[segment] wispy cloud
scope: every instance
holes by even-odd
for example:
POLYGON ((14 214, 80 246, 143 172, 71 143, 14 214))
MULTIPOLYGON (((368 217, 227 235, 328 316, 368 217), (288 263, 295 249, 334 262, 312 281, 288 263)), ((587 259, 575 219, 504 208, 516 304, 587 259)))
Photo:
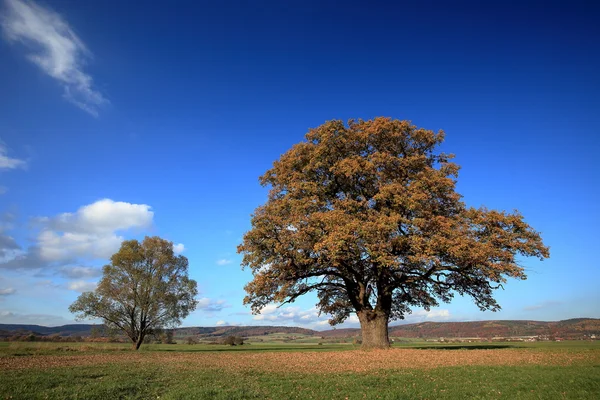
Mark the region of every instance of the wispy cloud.
POLYGON ((3 288, 5 289, 0 289, 0 296, 5 296, 10 295, 16 293, 16 290, 13 288, 3 288))
POLYGON ((555 307, 561 304, 560 302, 556 301, 544 301, 544 302, 537 304, 524 307, 523 308, 524 311, 535 311, 548 308, 555 307))
POLYGON ((5 259, 9 258, 17 253, 22 248, 18 244, 14 239, 14 238, 8 235, 3 234, 2 229, 0 229, 0 263, 5 259))
POLYGON ((8 156, 8 150, 6 146, 0 140, 0 170, 7 170, 21 168, 25 168, 27 165, 26 161, 20 159, 14 158, 8 156))
POLYGON ((232 263, 232 261, 228 259, 221 259, 217 260, 216 264, 220 266, 227 265, 232 263))
POLYGON ((97 287, 97 283, 80 280, 77 281, 67 282, 67 289, 75 291, 81 293, 94 291, 97 287))
POLYGON ((83 70, 84 62, 91 57, 91 53, 62 17, 54 11, 27 0, 5 0, 5 11, 0 20, 7 41, 22 43, 30 47, 31 52, 27 57, 47 74, 56 80, 62 85, 66 99, 91 115, 97 116, 99 107, 110 102, 94 87, 92 77, 83 70))
POLYGON ((447 309, 433 309, 428 311, 426 310, 421 309, 414 311, 410 314, 405 315, 404 323, 414 323, 430 321, 437 321, 437 322, 450 320, 452 317, 450 311, 447 309))
POLYGON ((0 264, 6 260, 14 257, 21 251, 21 247, 15 240, 12 236, 5 234, 5 231, 12 229, 12 223, 15 217, 12 213, 5 213, 0 216, 0 264))
POLYGON ((202 311, 211 313, 214 312, 219 312, 225 308, 232 307, 224 300, 215 300, 208 298, 202 298, 198 300, 197 309, 202 311))

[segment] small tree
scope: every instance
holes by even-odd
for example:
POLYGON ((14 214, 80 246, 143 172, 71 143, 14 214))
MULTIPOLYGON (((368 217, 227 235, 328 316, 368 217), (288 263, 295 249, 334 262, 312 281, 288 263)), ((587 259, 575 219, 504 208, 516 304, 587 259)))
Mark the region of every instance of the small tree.
POLYGON ((199 342, 196 337, 192 336, 187 336, 185 340, 186 344, 191 345, 195 345, 199 343, 199 342))
POLYGON ((415 307, 429 308, 451 300, 455 293, 470 295, 481 310, 496 310, 500 308, 492 292, 510 277, 525 279, 524 268, 517 263, 517 255, 546 258, 550 255, 539 234, 526 223, 518 212, 510 213, 466 206, 455 189, 458 166, 450 161, 452 156, 436 151, 445 134, 418 128, 405 121, 377 118, 370 121, 331 121, 308 132, 305 141, 291 147, 260 179, 261 184, 271 187, 267 203, 256 209, 251 221, 252 227, 237 250, 243 254, 242 266, 251 268, 254 278, 245 288, 248 294, 244 300, 256 314, 270 302, 288 303, 309 292, 316 291, 319 297, 318 308, 331 315, 330 324, 342 323, 353 311, 359 316, 363 348, 389 346, 388 325, 390 319, 401 319, 415 307))
POLYGON ((117 329, 124 332, 131 341, 134 349, 138 350, 145 336, 162 327, 177 326, 196 306, 197 285, 195 281, 188 278, 188 259, 182 255, 176 256, 173 251, 173 243, 157 237, 146 237, 141 243, 136 240, 123 241, 119 251, 111 257, 111 263, 103 267, 103 276, 95 291, 82 294, 69 308, 79 320, 86 318, 101 318, 109 329, 117 329))
POLYGON ((90 330, 90 338, 95 339, 99 338, 102 334, 101 329, 99 326, 94 325, 90 330))
POLYGON ((233 336, 228 336, 223 340, 223 344, 226 345, 234 346, 236 345, 235 341, 235 337, 233 336))
POLYGON ((244 341, 242 337, 238 336, 235 336, 234 340, 234 344, 237 345, 244 345, 244 341))
POLYGON ((174 338, 174 334, 172 330, 165 330, 167 331, 163 331, 161 335, 160 334, 162 344, 173 344, 175 343, 174 338))

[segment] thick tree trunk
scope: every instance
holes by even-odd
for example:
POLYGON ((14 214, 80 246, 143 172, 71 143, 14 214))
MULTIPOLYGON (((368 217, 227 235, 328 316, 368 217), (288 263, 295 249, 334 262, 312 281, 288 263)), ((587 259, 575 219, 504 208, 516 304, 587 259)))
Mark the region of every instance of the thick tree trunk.
POLYGON ((357 313, 361 325, 362 343, 361 349, 386 349, 390 347, 388 332, 388 326, 389 316, 385 313, 369 310, 365 311, 361 311, 357 313))

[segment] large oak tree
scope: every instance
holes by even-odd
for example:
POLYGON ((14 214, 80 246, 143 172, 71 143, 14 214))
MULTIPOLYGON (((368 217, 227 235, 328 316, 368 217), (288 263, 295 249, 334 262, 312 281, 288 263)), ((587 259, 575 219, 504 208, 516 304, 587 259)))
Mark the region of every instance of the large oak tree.
POLYGON ((132 342, 134 349, 138 349, 146 336, 157 332, 164 327, 176 326, 196 308, 197 283, 188 277, 188 261, 186 257, 174 254, 172 242, 156 237, 146 237, 141 243, 136 240, 123 241, 119 251, 111 257, 111 263, 103 267, 103 276, 95 291, 84 293, 69 307, 70 311, 76 314, 78 319, 91 318, 101 318, 109 328, 123 331, 132 342))
POLYGON ((451 300, 455 293, 471 296, 480 309, 497 311, 500 307, 493 297, 493 291, 509 278, 526 279, 524 268, 518 264, 517 256, 549 257, 549 250, 544 245, 539 234, 528 225, 517 211, 510 213, 466 206, 455 189, 459 167, 450 161, 453 157, 437 150, 444 137, 443 133, 417 128, 407 121, 378 118, 368 121, 331 121, 307 132, 306 141, 297 144, 279 158, 260 179, 262 185, 271 187, 267 203, 256 209, 251 221, 252 227, 237 250, 243 254, 242 266, 252 268, 253 280, 247 284, 245 302, 257 313, 270 302, 287 303, 308 292, 317 291, 319 310, 331 315, 331 325, 343 322, 354 311, 361 324, 363 347, 388 347, 388 321, 403 318, 414 306, 426 309, 451 300))

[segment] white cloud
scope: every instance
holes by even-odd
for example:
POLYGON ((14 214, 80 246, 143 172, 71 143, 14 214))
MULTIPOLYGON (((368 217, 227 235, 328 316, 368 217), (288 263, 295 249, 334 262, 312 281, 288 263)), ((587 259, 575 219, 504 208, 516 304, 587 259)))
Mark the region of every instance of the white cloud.
POLYGON ((184 244, 180 243, 179 244, 175 244, 173 245, 173 249, 174 253, 178 255, 184 252, 185 251, 185 247, 184 244))
POLYGON ((154 213, 150 210, 150 206, 143 204, 133 204, 125 202, 116 202, 110 199, 103 199, 91 204, 81 207, 74 213, 64 213, 52 218, 42 218, 38 220, 55 230, 86 234, 101 234, 118 230, 134 228, 146 228, 151 225, 154 213))
POLYGON ((268 304, 263 308, 261 309, 260 314, 261 315, 265 315, 272 314, 278 311, 278 306, 274 304, 270 303, 272 304, 268 304))
POLYGON ((402 320, 402 324, 407 324, 423 322, 430 321, 447 321, 451 319, 451 312, 447 309, 433 309, 429 311, 423 309, 419 309, 409 314, 405 315, 405 319, 402 320))
POLYGON ((446 320, 450 318, 450 314, 449 310, 445 309, 438 309, 436 310, 426 311, 426 319, 446 320))
MULTIPOLYGON (((6 169, 10 169, 25 168, 27 164, 26 161, 16 158, 12 158, 8 156, 8 150, 6 146, 0 140, 0 170, 6 169)), ((7 189, 5 187, 1 187, 2 192, 0 193, 5 193, 7 189)))
MULTIPOLYGON (((35 245, 30 247, 26 253, 0 263, 0 268, 41 268, 48 265, 65 266, 82 259, 88 260, 95 259, 107 259, 119 249, 121 243, 124 239, 118 232, 132 229, 149 228, 152 224, 154 214, 150 206, 143 204, 134 204, 104 199, 82 207, 74 213, 64 213, 54 217, 42 217, 35 220, 40 229, 35 245)), ((83 269, 77 272, 84 273, 83 269)))
POLYGON ((38 237, 38 242, 41 258, 50 262, 61 261, 67 262, 82 257, 97 259, 110 257, 119 247, 120 243, 123 241, 123 237, 111 233, 104 235, 84 234, 65 231, 66 232, 58 232, 50 230, 43 230, 38 237))
POLYGON ((5 296, 10 295, 16 293, 16 290, 13 288, 3 288, 5 289, 0 289, 0 296, 5 296))
POLYGON ((81 293, 94 291, 97 287, 97 283, 80 280, 76 280, 78 281, 72 281, 67 283, 67 289, 75 291, 81 293))
POLYGON ((434 309, 429 311, 423 310, 418 310, 406 316, 405 320, 408 322, 413 322, 416 320, 422 321, 425 320, 432 320, 441 321, 446 320, 450 318, 450 311, 446 309, 434 309))
POLYGON ((54 218, 43 218, 39 220, 44 227, 38 237, 38 244, 41 258, 50 261, 66 261, 82 257, 100 259, 108 258, 117 251, 124 238, 115 232, 135 228, 147 228, 151 226, 154 214, 148 205, 118 202, 108 199, 103 199, 89 205, 84 206, 74 213, 64 213, 54 218))
POLYGON ((216 326, 229 326, 229 323, 223 320, 220 320, 216 322, 216 326))
POLYGON ((29 46, 32 51, 28 56, 30 60, 62 85, 66 99, 91 115, 97 116, 99 107, 110 102, 100 92, 93 87, 93 78, 82 69, 86 60, 92 57, 90 52, 62 16, 52 10, 27 0, 5 0, 6 10, 0 21, 6 38, 12 42, 20 42, 29 46))
POLYGON ((218 312, 231 306, 224 300, 213 300, 209 298, 202 298, 198 300, 197 309, 206 312, 218 312))
POLYGON ((232 261, 228 259, 220 259, 216 261, 217 265, 221 266, 225 265, 233 263, 232 262, 232 261))
POLYGON ((319 315, 319 310, 315 307, 308 309, 302 309, 299 307, 291 307, 279 308, 274 304, 269 304, 262 309, 260 314, 253 317, 255 321, 269 322, 268 324, 301 326, 303 327, 312 328, 318 327, 327 324, 328 317, 323 314, 319 315))

